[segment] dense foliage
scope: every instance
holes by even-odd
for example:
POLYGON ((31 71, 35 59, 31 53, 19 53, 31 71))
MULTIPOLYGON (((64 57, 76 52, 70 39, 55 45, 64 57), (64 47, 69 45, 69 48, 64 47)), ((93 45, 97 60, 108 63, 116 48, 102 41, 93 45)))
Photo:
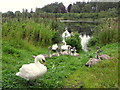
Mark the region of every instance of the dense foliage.
POLYGON ((37 80, 36 82, 32 81, 31 82, 33 85, 30 84, 25 80, 15 75, 16 73, 23 64, 27 64, 35 62, 33 61, 35 60, 31 57, 32 55, 45 54, 47 53, 47 49, 46 48, 42 48, 39 46, 35 46, 29 43, 25 42, 24 43, 21 39, 19 42, 14 42, 12 41, 9 42, 4 40, 3 42, 3 46, 2 71, 2 88, 4 89, 9 88, 14 89, 22 88, 26 89, 35 88, 82 88, 80 87, 89 88, 113 88, 117 88, 118 86, 118 69, 117 48, 117 44, 112 44, 102 47, 103 52, 109 55, 110 54, 112 55, 113 59, 102 61, 91 68, 85 67, 85 63, 88 61, 91 56, 94 57, 95 55, 95 48, 92 49, 92 51, 87 53, 83 52, 80 53, 80 57, 64 56, 57 57, 53 57, 49 59, 46 59, 46 63, 48 70, 46 74, 42 77, 38 79, 37 80), (17 44, 20 43, 20 45, 18 45, 23 47, 16 47, 17 44))
POLYGON ((21 40, 27 40, 25 41, 30 42, 34 44, 39 44, 43 46, 43 45, 47 45, 52 44, 52 39, 54 35, 55 31, 53 28, 52 30, 50 26, 50 22, 46 22, 36 23, 35 21, 28 19, 30 20, 20 21, 20 22, 16 20, 18 19, 13 19, 13 20, 8 22, 6 21, 3 25, 3 30, 4 32, 2 33, 3 37, 3 39, 6 38, 9 40, 14 39, 17 41, 18 39, 18 41, 21 40))
POLYGON ((73 46, 71 47, 75 47, 77 51, 78 52, 82 50, 81 41, 80 36, 79 38, 79 33, 74 33, 71 37, 66 40, 67 44, 73 46))
MULTIPOLYGON (((2 61, 2 85, 3 89, 9 88, 13 89, 14 88, 28 88, 26 89, 35 88, 91 88, 118 88, 118 43, 116 42, 120 41, 120 38, 118 38, 118 21, 117 17, 118 13, 116 9, 117 7, 117 3, 107 3, 97 2, 99 3, 93 2, 77 2, 72 5, 69 5, 68 11, 65 11, 65 6, 61 3, 53 3, 46 6, 42 8, 36 8, 36 10, 34 13, 31 8, 31 10, 29 13, 27 9, 23 9, 23 12, 17 11, 14 13, 11 11, 2 14, 3 18, 2 27, 2 48, 3 52, 2 61), (89 44, 91 51, 87 52, 82 52, 84 51, 79 52, 80 56, 79 57, 69 56, 64 56, 54 57, 46 59, 46 63, 48 70, 46 74, 35 82, 31 81, 34 85, 31 85, 25 80, 15 75, 23 64, 33 63, 34 59, 31 57, 32 55, 47 54, 48 45, 49 46, 55 43, 59 43, 62 41, 61 36, 64 30, 64 27, 70 24, 64 24, 58 21, 62 19, 68 19, 88 21, 99 21, 101 24, 97 24, 94 30, 93 37, 90 41, 89 44), (111 58, 110 60, 102 61, 91 68, 85 67, 85 64, 92 56, 94 59, 96 50, 94 45, 102 46, 102 54, 108 54, 111 58)), ((77 48, 77 52, 81 50, 80 38, 78 33, 73 34, 75 35, 67 39, 67 44, 77 48)), ((87 28, 87 23, 83 25, 87 28)), ((76 24, 76 27, 80 25, 76 24)), ((71 27, 74 24, 72 23, 71 27)), ((84 24, 79 24, 82 25, 84 24)))
POLYGON ((119 42, 120 40, 118 37, 118 19, 117 18, 111 19, 113 18, 107 18, 109 19, 105 19, 104 18, 103 23, 100 24, 97 28, 97 29, 94 34, 91 40, 90 40, 88 45, 92 46, 97 44, 98 45, 103 45, 101 46, 111 43, 119 42))
POLYGON ((94 15, 91 14, 97 14, 98 19, 99 18, 103 17, 101 18, 110 17, 116 17, 116 16, 119 12, 116 11, 119 9, 119 3, 115 2, 86 2, 88 3, 84 2, 77 2, 72 5, 71 3, 67 8, 66 6, 67 10, 66 10, 64 5, 63 4, 63 3, 54 2, 56 3, 52 3, 45 6, 41 8, 36 8, 35 12, 33 12, 32 8, 30 12, 29 13, 27 9, 23 9, 23 11, 22 12, 18 11, 17 10, 14 14, 12 11, 8 11, 8 12, 2 14, 3 18, 6 17, 15 18, 13 17, 21 18, 19 17, 24 18, 38 17, 47 18, 60 18, 64 17, 64 14, 59 14, 60 13, 66 13, 65 15, 66 17, 70 17, 70 16, 68 16, 72 14, 68 14, 65 12, 74 13, 78 13, 80 14, 75 14, 71 16, 79 18, 84 18, 88 17, 90 18, 94 16, 94 15), (53 14, 47 14, 49 13, 55 13, 53 14), (90 17, 89 15, 88 12, 89 13, 91 13, 90 17), (58 14, 56 14, 57 12, 58 14), (106 13, 107 12, 109 13, 106 13))

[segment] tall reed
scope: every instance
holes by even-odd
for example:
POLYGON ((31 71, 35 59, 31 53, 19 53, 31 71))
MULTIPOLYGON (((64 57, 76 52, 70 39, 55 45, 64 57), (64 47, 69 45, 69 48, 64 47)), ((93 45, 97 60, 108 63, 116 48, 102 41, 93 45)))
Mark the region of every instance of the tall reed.
POLYGON ((101 45, 105 45, 111 43, 118 42, 119 38, 118 37, 118 20, 113 18, 114 19, 111 18, 107 18, 109 19, 106 19, 102 22, 104 23, 100 25, 99 24, 98 29, 95 35, 97 39, 99 44, 101 45))
POLYGON ((48 45, 52 43, 52 39, 54 35, 55 31, 56 30, 54 30, 50 27, 50 23, 49 22, 46 24, 43 22, 37 23, 31 19, 26 20, 22 21, 20 21, 20 22, 15 19, 12 20, 14 21, 5 22, 3 25, 3 38, 7 38, 5 39, 9 40, 13 39, 17 41, 20 40, 25 40, 29 42, 31 42, 36 45, 39 45, 37 44, 44 46, 44 45, 48 45))

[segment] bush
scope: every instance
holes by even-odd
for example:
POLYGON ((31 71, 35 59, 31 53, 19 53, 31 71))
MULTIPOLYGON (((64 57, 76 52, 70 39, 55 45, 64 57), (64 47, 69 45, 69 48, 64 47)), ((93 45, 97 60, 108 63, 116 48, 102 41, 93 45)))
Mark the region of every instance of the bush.
POLYGON ((62 40, 61 34, 57 31, 54 35, 52 39, 52 42, 55 43, 60 43, 62 40))
POLYGON ((95 37, 89 42, 92 44, 93 44, 97 41, 99 45, 103 46, 104 45, 112 43, 115 43, 119 41, 118 34, 118 23, 117 25, 118 21, 117 19, 107 18, 109 19, 106 19, 102 22, 104 23, 102 23, 98 26, 97 30, 94 35, 93 37, 95 37))
POLYGON ((97 37, 92 37, 88 42, 88 47, 93 46, 95 46, 98 42, 98 41, 97 37))
POLYGON ((52 23, 48 21, 48 23, 47 20, 45 20, 47 23, 43 23, 45 22, 43 21, 39 23, 36 23, 35 21, 31 19, 32 20, 26 20, 19 22, 15 20, 17 19, 12 19, 14 20, 10 23, 6 21, 7 22, 3 23, 3 30, 4 32, 2 36, 4 37, 2 38, 7 38, 7 40, 17 40, 15 41, 20 40, 26 40, 27 42, 31 42, 35 44, 33 45, 39 45, 43 46, 48 45, 52 43, 52 39, 55 32, 56 31, 52 29, 50 25, 52 23))
POLYGON ((73 46, 71 47, 76 47, 77 51, 78 52, 82 50, 81 41, 81 40, 78 33, 75 33, 75 34, 66 40, 66 42, 67 44, 73 46))

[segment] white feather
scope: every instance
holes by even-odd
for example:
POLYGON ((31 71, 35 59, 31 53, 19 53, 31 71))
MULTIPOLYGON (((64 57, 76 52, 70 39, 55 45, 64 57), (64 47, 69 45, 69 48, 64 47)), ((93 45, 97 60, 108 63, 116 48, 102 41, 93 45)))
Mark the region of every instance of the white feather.
POLYGON ((33 80, 38 78, 39 77, 43 76, 47 71, 47 70, 46 66, 45 66, 38 61, 39 60, 43 60, 41 59, 45 60, 44 56, 43 55, 39 55, 35 57, 35 62, 33 63, 21 65, 23 66, 18 70, 20 71, 16 73, 16 75, 21 77, 22 78, 26 79, 27 80, 33 80))

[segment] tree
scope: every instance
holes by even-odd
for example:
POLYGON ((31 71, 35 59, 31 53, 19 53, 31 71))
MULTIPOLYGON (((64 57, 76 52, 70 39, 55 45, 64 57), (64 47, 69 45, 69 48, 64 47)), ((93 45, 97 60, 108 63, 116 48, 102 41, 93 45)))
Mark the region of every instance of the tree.
POLYGON ((70 13, 72 6, 72 4, 71 4, 67 7, 67 11, 70 13))
POLYGON ((33 13, 33 10, 32 7, 30 13, 33 13))
POLYGON ((21 15, 21 12, 19 11, 15 11, 15 15, 18 19, 21 15))
POLYGON ((22 14, 23 19, 26 18, 30 18, 31 16, 27 9, 23 9, 22 14))
POLYGON ((2 17, 7 17, 7 13, 2 13, 2 17))
POLYGON ((92 11, 92 8, 90 4, 87 4, 82 8, 83 12, 87 12, 88 13, 92 11))
POLYGON ((82 9, 86 4, 86 2, 76 2, 76 5, 78 5, 80 9, 81 14, 82 13, 82 9))
POLYGON ((80 9, 78 5, 73 5, 70 11, 72 13, 80 13, 80 9))
POLYGON ((47 5, 40 9, 42 10, 49 13, 57 13, 57 11, 59 4, 58 2, 54 2, 56 3, 52 3, 47 5))
POLYGON ((62 3, 54 2, 56 3, 52 3, 47 5, 40 9, 43 11, 50 13, 66 13, 66 10, 64 5, 62 4, 64 3, 62 3))
POLYGON ((58 10, 57 8, 57 13, 66 13, 67 12, 64 5, 62 4, 64 3, 59 3, 58 10))
POLYGON ((8 17, 13 18, 14 18, 14 13, 12 11, 8 11, 7 14, 8 17))

